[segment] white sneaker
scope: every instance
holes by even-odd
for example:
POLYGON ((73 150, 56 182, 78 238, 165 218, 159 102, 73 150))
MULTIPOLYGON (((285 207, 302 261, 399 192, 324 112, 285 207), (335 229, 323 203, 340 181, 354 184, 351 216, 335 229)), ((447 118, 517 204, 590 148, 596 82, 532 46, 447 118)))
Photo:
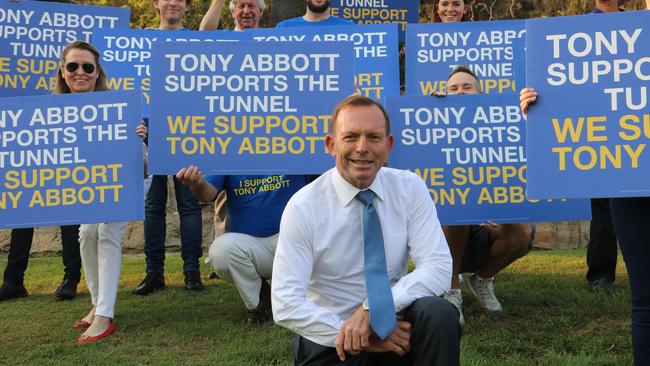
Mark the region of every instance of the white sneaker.
POLYGON ((475 273, 469 278, 468 283, 469 287, 473 293, 477 298, 481 306, 486 309, 492 311, 502 311, 502 306, 496 297, 494 291, 493 282, 493 278, 486 279, 482 278, 475 273))
POLYGON ((442 297, 454 305, 458 309, 459 313, 459 322, 461 326, 465 326, 465 322, 462 310, 462 293, 460 289, 451 289, 447 292, 442 297))

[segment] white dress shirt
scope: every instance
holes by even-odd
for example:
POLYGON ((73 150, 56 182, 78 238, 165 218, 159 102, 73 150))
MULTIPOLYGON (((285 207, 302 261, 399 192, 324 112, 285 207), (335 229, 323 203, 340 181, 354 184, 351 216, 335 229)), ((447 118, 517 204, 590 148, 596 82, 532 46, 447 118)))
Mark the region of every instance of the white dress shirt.
MULTIPOLYGON (((365 287, 362 218, 364 205, 354 197, 361 191, 343 179, 337 170, 333 168, 295 194, 286 206, 281 220, 279 239, 274 261, 272 281, 272 304, 274 320, 279 324, 318 344, 333 347, 340 327, 367 297, 365 287)), ((452 259, 431 198, 422 179, 410 172, 382 167, 370 188, 376 195, 374 203, 381 222, 387 266, 396 312, 401 311, 418 298, 442 294, 451 287, 452 259), (409 254, 415 263, 415 271, 408 273, 409 254)))

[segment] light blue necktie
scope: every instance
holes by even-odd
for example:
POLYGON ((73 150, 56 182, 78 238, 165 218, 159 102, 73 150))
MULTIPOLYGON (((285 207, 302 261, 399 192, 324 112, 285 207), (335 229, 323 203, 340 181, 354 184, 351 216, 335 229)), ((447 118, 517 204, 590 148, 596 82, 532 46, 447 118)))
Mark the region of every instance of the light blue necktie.
POLYGON ((369 317, 370 325, 376 334, 382 339, 386 339, 392 332, 396 325, 396 313, 387 272, 384 244, 380 221, 377 212, 374 207, 373 202, 375 195, 370 189, 358 193, 356 198, 364 204, 363 219, 364 254, 364 266, 366 285, 369 307, 369 317))

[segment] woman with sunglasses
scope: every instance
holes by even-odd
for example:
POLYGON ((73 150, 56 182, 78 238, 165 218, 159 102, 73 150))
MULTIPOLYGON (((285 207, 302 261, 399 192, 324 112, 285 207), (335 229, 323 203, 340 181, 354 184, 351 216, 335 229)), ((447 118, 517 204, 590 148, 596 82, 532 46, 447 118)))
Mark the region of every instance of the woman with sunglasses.
MULTIPOLYGON (((85 317, 73 324, 73 328, 86 330, 77 340, 78 344, 94 342, 115 333, 116 325, 113 319, 121 267, 121 244, 128 222, 109 222, 111 223, 87 224, 81 225, 79 233, 81 259, 93 307, 85 317)), ((76 41, 69 44, 63 49, 61 64, 58 70, 54 93, 58 94, 103 91, 107 90, 107 78, 104 71, 99 62, 101 54, 90 44, 83 41, 76 41)), ((137 135, 144 139, 147 133, 147 128, 141 123, 136 129, 137 135)))

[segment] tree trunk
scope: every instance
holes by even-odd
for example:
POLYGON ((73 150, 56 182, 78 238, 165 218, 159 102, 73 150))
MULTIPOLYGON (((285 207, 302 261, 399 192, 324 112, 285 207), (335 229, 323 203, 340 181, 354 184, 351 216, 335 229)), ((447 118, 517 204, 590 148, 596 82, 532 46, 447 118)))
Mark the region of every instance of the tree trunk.
POLYGON ((305 6, 303 1, 279 0, 273 0, 270 7, 270 11, 269 22, 268 27, 274 27, 278 23, 284 20, 302 15, 303 15, 305 10, 305 6))

